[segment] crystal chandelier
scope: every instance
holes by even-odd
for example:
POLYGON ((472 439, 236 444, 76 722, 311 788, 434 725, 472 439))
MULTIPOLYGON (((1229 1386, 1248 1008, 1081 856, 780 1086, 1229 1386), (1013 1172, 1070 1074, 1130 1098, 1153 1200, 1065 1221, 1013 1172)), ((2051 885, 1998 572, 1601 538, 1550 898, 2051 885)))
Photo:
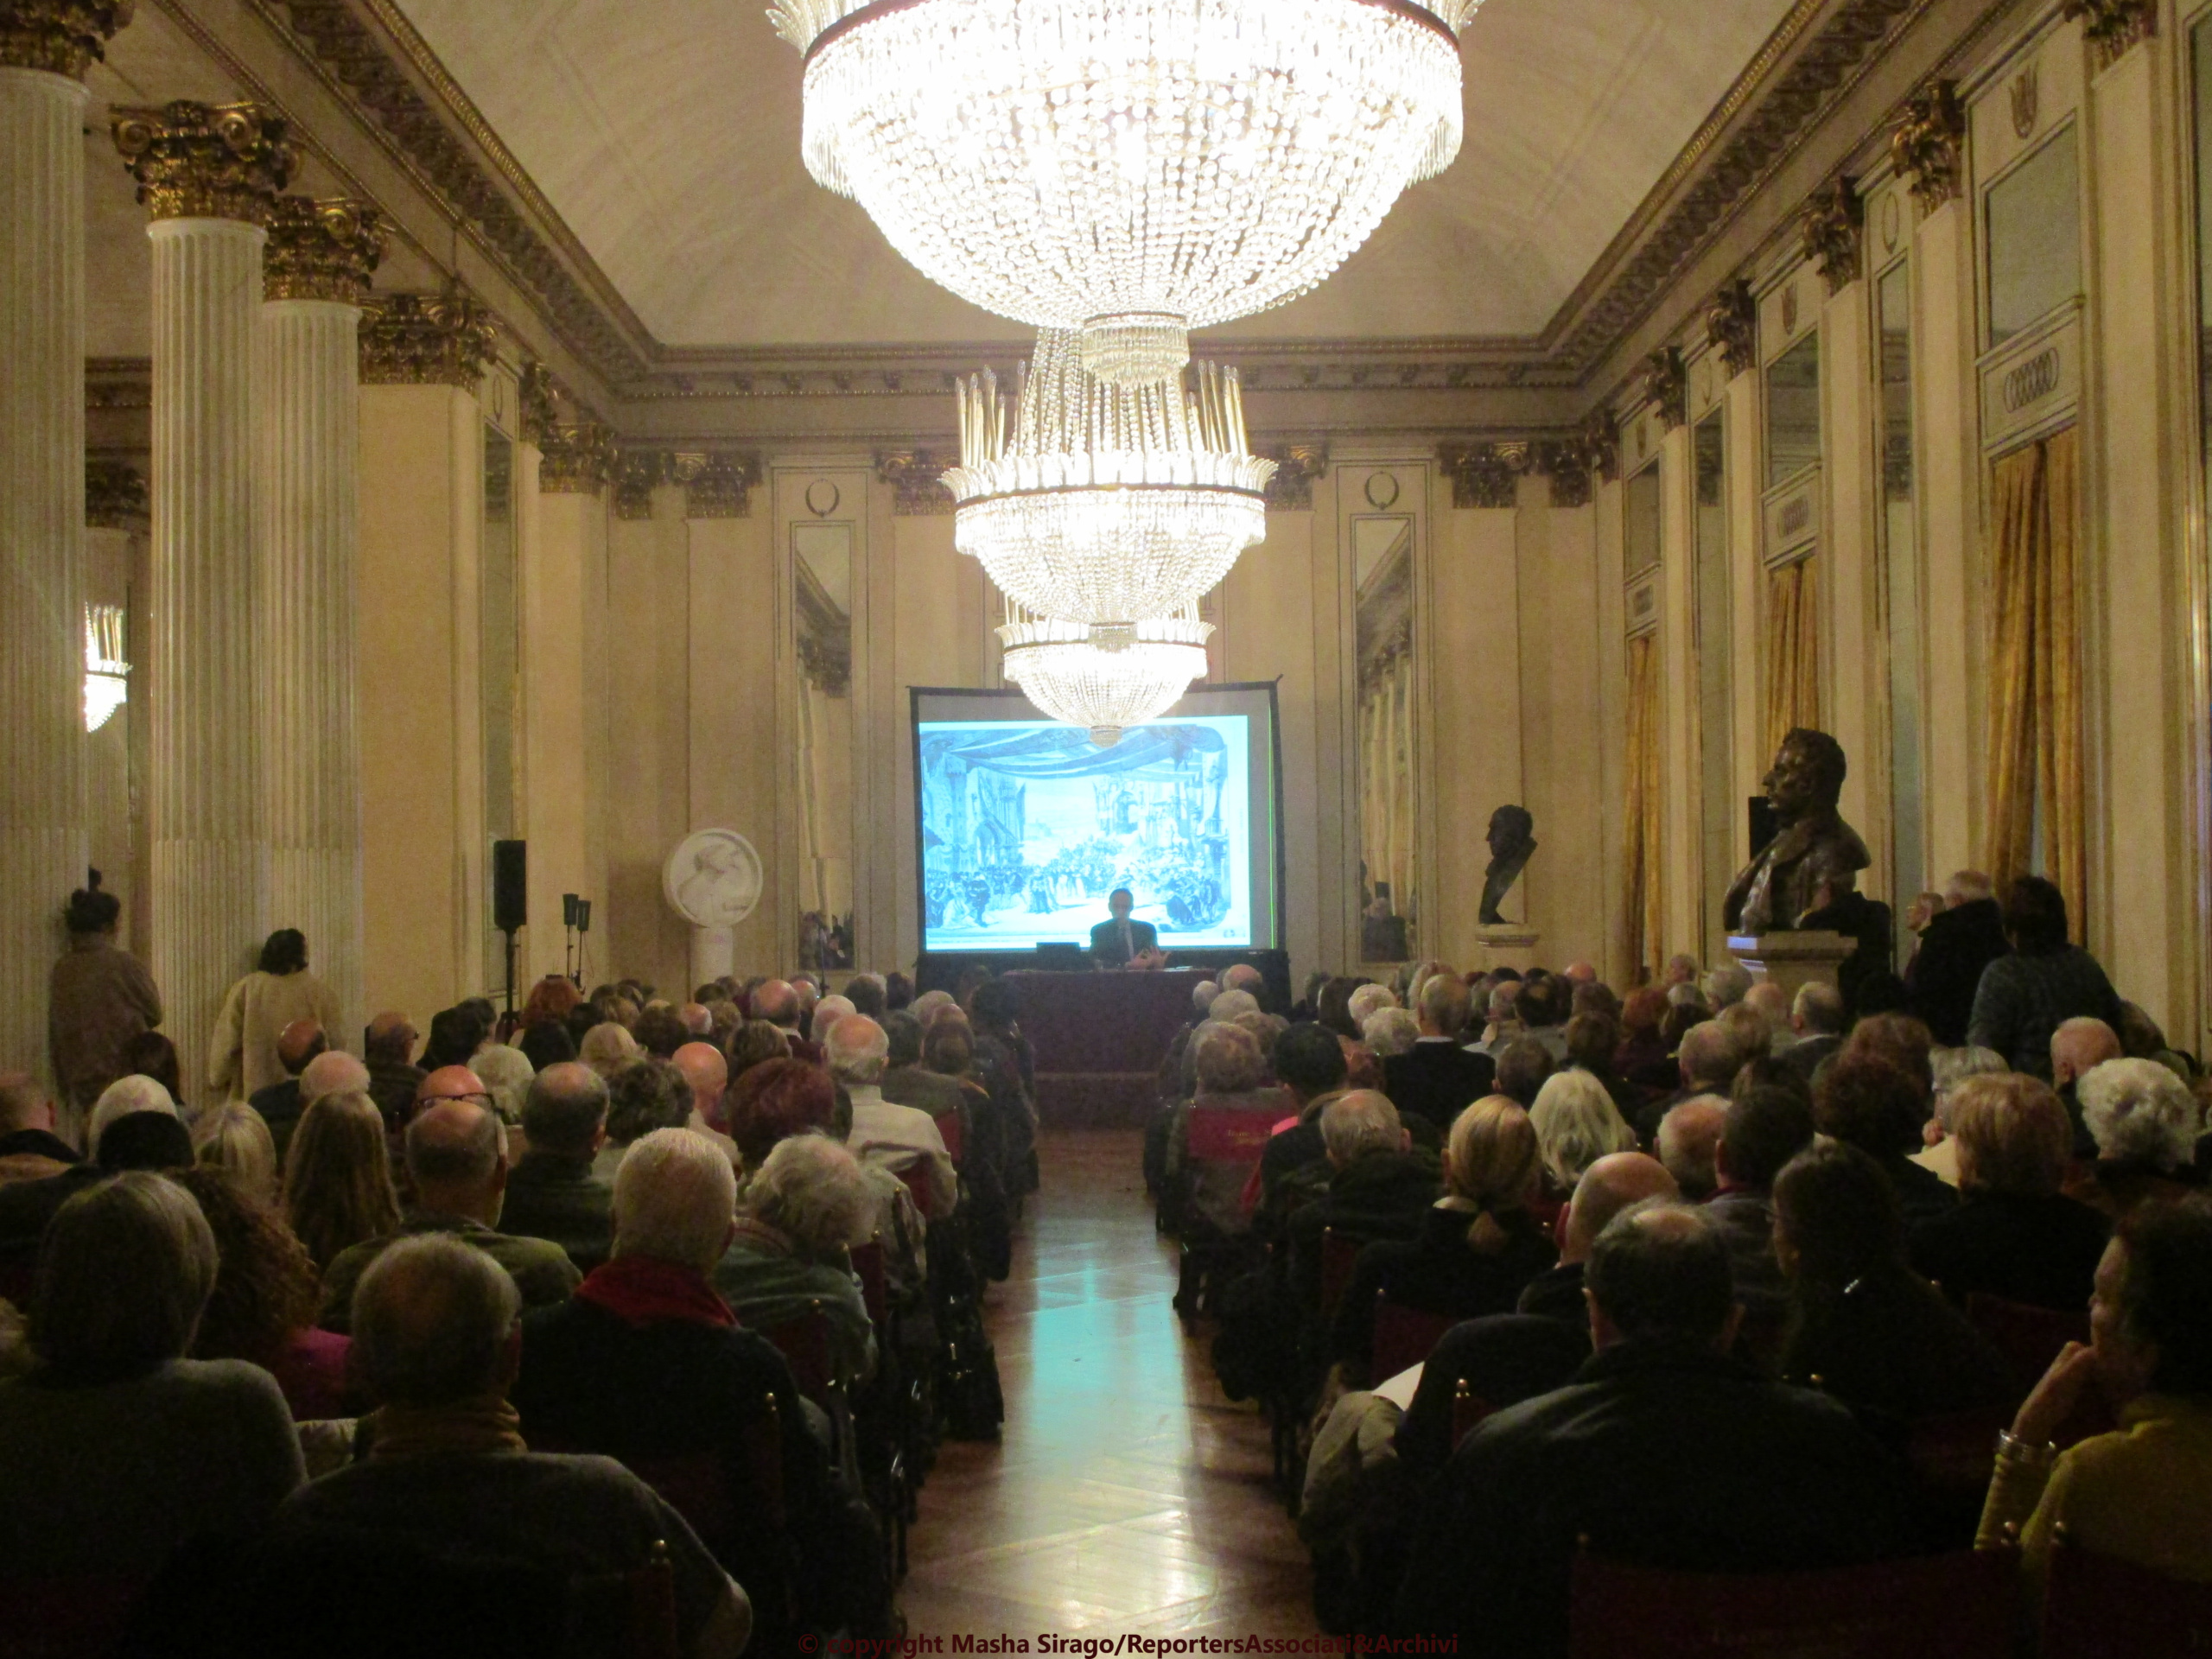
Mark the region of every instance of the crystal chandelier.
POLYGON ((85 607, 85 675, 83 685, 83 716, 86 733, 99 731, 127 701, 130 664, 125 658, 125 613, 120 606, 94 604, 85 607))
POLYGON ((1108 628, 1174 614, 1219 583, 1243 550, 1266 537, 1265 488, 1276 463, 1248 454, 1237 373, 1199 364, 1191 390, 1178 380, 1135 388, 1099 382, 1083 368, 1073 334, 1047 329, 1017 394, 1011 427, 995 376, 988 372, 961 385, 962 465, 943 476, 957 501, 955 546, 980 560, 999 589, 1041 615, 1108 628))
POLYGON ((1004 648, 1003 673, 1041 711, 1063 723, 1088 728, 1093 741, 1103 748, 1117 743, 1124 728, 1156 719, 1180 699, 1192 683, 1207 672, 1205 644, 1213 631, 1191 603, 1173 616, 1149 620, 1117 628, 1096 628, 1037 614, 1009 599, 1006 623, 996 631, 1004 648))
POLYGON ((990 311, 1035 326, 1080 330, 1090 372, 1122 384, 1165 379, 1188 360, 1188 331, 1262 312, 1317 287, 1366 240, 1405 188, 1447 168, 1462 143, 1462 85, 1458 37, 1481 0, 772 0, 770 16, 782 36, 804 54, 803 158, 818 183, 861 204, 898 251, 932 280, 990 311))

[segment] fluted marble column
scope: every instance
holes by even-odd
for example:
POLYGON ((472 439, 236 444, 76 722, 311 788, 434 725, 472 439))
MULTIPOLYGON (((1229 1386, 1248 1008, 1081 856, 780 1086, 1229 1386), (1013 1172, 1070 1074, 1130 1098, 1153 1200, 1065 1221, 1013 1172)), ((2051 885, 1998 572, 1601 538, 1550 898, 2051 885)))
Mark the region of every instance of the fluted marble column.
POLYGON ((47 977, 62 941, 58 917, 69 892, 85 880, 83 537, 85 294, 82 121, 87 97, 81 78, 105 38, 128 20, 130 8, 17 0, 0 35, 0 1069, 46 1070, 47 977))
POLYGON ((152 240, 151 819, 151 967, 163 993, 188 1095, 206 1100, 209 1035, 226 987, 250 968, 270 925, 270 836, 257 666, 267 652, 256 552, 254 371, 266 225, 294 161, 283 121, 254 106, 172 104, 158 111, 117 111, 114 139, 138 179, 152 240))
POLYGON ((378 211, 361 203, 279 198, 265 252, 257 391, 262 702, 264 719, 264 785, 271 852, 270 912, 275 925, 304 931, 314 968, 335 993, 343 1016, 331 1043, 350 1048, 367 1015, 364 1002, 360 762, 357 687, 359 505, 359 328, 370 274, 381 257, 384 226, 378 211))

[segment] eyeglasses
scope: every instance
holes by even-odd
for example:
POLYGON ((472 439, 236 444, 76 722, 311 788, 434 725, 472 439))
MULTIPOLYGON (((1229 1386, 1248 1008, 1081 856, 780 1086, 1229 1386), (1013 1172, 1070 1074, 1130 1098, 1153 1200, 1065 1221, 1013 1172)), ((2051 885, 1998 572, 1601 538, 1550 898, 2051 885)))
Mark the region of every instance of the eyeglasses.
POLYGON ((489 1093, 461 1093, 458 1094, 429 1094, 418 1096, 416 1104, 418 1109, 429 1104, 448 1102, 464 1102, 475 1103, 489 1110, 493 1105, 493 1098, 489 1093))

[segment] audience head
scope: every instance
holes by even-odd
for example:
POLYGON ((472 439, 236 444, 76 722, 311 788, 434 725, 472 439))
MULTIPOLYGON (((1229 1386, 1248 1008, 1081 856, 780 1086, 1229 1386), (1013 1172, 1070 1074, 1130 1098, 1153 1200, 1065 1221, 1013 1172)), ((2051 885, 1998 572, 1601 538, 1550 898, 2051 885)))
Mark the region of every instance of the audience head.
POLYGON ((1208 1012, 1207 1019, 1212 1023, 1230 1024, 1245 1014, 1259 1012, 1257 1000, 1248 992, 1224 989, 1217 995, 1208 1012))
POLYGON ((1586 1262, 1596 1240, 1617 1216, 1633 1205, 1652 1198, 1672 1200, 1680 1196, 1674 1179, 1656 1160, 1637 1150, 1609 1154, 1591 1164, 1575 1185, 1558 1225, 1561 1262, 1568 1264, 1586 1262))
POLYGON ((2095 1141, 2101 1162, 2157 1172, 2175 1173, 2191 1167, 2202 1118, 2193 1091, 2164 1065, 2145 1058, 2109 1060, 2083 1075, 2077 1090, 2084 1122, 2095 1141))
POLYGON ((1600 1081, 1586 1071, 1569 1070, 1548 1077, 1537 1095, 1530 1116, 1546 1169, 1560 1189, 1573 1189, 1587 1169, 1605 1155, 1635 1149, 1637 1139, 1600 1081))
POLYGON ((65 908, 64 919, 67 931, 74 937, 94 937, 114 933, 119 921, 121 905, 115 894, 102 890, 100 872, 96 869, 88 871, 88 887, 73 891, 65 908))
POLYGON ((1933 1073, 1929 1058, 1933 1046, 1932 1035, 1925 1024, 1915 1017, 1897 1013, 1885 1013, 1861 1018, 1853 1028, 1838 1057, 1872 1057, 1884 1061, 1906 1076, 1917 1093, 1923 1118, 1933 1091, 1933 1073))
POLYGON ((1893 1183, 1878 1163, 1857 1147, 1829 1141, 1815 1146, 1794 1157, 1777 1176, 1773 1188, 1775 1250, 1779 1265, 1791 1280, 1838 1294, 1856 1281, 1896 1272, 1905 1267, 1905 1224, 1893 1183))
POLYGON ((726 1130, 737 1145, 748 1171, 760 1171, 775 1147, 791 1137, 830 1128, 836 1109, 836 1090, 826 1070, 790 1057, 766 1061, 735 1077, 729 1087, 726 1130))
MULTIPOLYGON (((871 1018, 849 1013, 830 1023, 823 1039, 826 1062, 833 1077, 851 1088, 879 1086, 887 1068, 888 1047, 885 1030, 871 1018)), ((826 1008, 830 999, 825 999, 823 1007, 826 1008)))
POLYGON ((892 1069, 917 1066, 922 1064, 925 1030, 920 1021, 910 1012, 902 1009, 887 1013, 881 1022, 886 1036, 887 1065, 892 1069))
POLYGON ((1221 989, 1241 991, 1257 999, 1262 996, 1265 988, 1265 976, 1258 968, 1249 963, 1237 963, 1230 966, 1219 976, 1221 989))
POLYGON ((520 1294, 512 1276, 485 1252, 452 1235, 430 1233, 399 1239, 378 1254, 356 1287, 352 1308, 352 1365, 365 1389, 379 1405, 434 1408, 503 1396, 514 1375, 520 1294))
MULTIPOLYGON (((1012 1032, 1018 1022, 1019 1007, 1014 987, 1001 980, 989 978, 976 987, 967 1005, 975 1027, 989 1034, 1012 1032)), ((1217 1008, 1213 1017, 1226 1018, 1227 1011, 1217 1008)), ((1251 1011, 1240 1006, 1236 1012, 1251 1011)), ((1224 997, 1231 995, 1224 989, 1224 997)))
POLYGON ((322 1097, 306 1108, 287 1150, 283 1186, 283 1205, 289 1224, 318 1265, 324 1266, 343 1249, 393 1230, 401 1213, 391 1178, 385 1122, 375 1103, 364 1093, 343 1093, 322 1097))
POLYGON ((973 1065, 974 1050, 972 1033, 963 1020, 940 1020, 931 1024, 925 1033, 923 1042, 924 1065, 933 1073, 957 1077, 966 1075, 973 1065))
POLYGON ((1359 987, 1347 1000, 1347 1011, 1354 1024, 1363 1031, 1369 1019, 1376 1012, 1398 1006, 1397 1000, 1389 987, 1378 984, 1368 984, 1359 987))
MULTIPOLYGON (((507 1169, 505 1128, 480 1088, 472 1096, 435 1098, 421 1103, 404 1135, 405 1159, 419 1207, 427 1211, 462 1216, 494 1227, 503 1199, 507 1169)), ((432 1073, 432 1081, 447 1073, 432 1073)))
POLYGON ((861 1166, 845 1147, 821 1134, 796 1135, 776 1144, 747 1187, 743 1204, 747 1213, 791 1239, 801 1255, 818 1260, 830 1258, 864 1237, 875 1205, 861 1166))
POLYGON ((367 1091, 371 1081, 367 1066, 360 1060, 341 1050, 328 1050, 315 1054, 299 1074, 299 1099, 302 1107, 333 1093, 367 1091))
POLYGON ((822 1041, 826 1034, 837 1022, 857 1014, 857 1008, 850 999, 842 995, 833 994, 820 998, 813 1007, 811 1028, 816 1041, 822 1041))
POLYGON ((1700 984, 1710 1006, 1716 1014, 1741 1002, 1751 988, 1753 982, 1750 973, 1738 963, 1728 963, 1714 968, 1703 975, 1700 984))
POLYGON ((1623 1003, 1620 1022, 1624 1038, 1649 1040, 1657 1037, 1668 1007, 1664 993, 1656 988, 1646 986, 1633 990, 1623 1003))
POLYGON ((1675 1180, 1684 1200, 1699 1203, 1713 1195, 1719 1184, 1715 1157, 1731 1103, 1716 1095, 1701 1095, 1677 1103, 1664 1114, 1655 1141, 1658 1158, 1675 1180))
POLYGON ((1812 1102, 1812 1084, 1808 1077, 1784 1060, 1770 1056, 1753 1059, 1739 1069, 1727 1093, 1731 1100, 1740 1099, 1756 1089, 1781 1089, 1800 1096, 1809 1113, 1812 1102))
POLYGON ((886 1012, 896 1012, 909 1008, 914 999, 913 981, 904 972, 894 970, 885 976, 886 1012))
POLYGON ((729 1075, 733 1081, 753 1067, 770 1060, 790 1058, 789 1037, 782 1028, 764 1019, 754 1018, 738 1027, 729 1044, 729 1075))
POLYGON ((1349 1005, 1351 995, 1365 980, 1338 976, 1331 979, 1323 988, 1317 1007, 1317 1020, 1341 1036, 1358 1040, 1358 1029, 1350 1014, 1349 1005))
POLYGON ((1595 985, 1599 982, 1595 965, 1586 960, 1577 960, 1565 968, 1560 976, 1578 988, 1595 985))
POLYGON ((1877 1054, 1845 1052, 1822 1067, 1815 1087, 1815 1122, 1819 1132, 1856 1147, 1883 1162, 1892 1162, 1920 1145, 1923 1096, 1908 1075, 1877 1054))
POLYGON ((1732 1187, 1760 1192, 1769 1188, 1788 1161, 1813 1143, 1815 1131, 1810 1096, 1798 1090, 1758 1086, 1738 1096, 1729 1103, 1714 1152, 1715 1170, 1721 1181, 1732 1187))
MULTIPOLYGON (((575 1157, 590 1156, 604 1139, 610 1099, 608 1081, 586 1065, 573 1063, 551 1068, 532 1079, 522 1109, 521 1124, 531 1150, 575 1157)), ((681 1077, 669 1078, 672 1067, 657 1075, 664 1079, 663 1092, 669 1092, 681 1077)), ((683 1093, 688 1114, 688 1087, 683 1093)))
POLYGON ((1666 1009, 1660 1028, 1660 1041, 1667 1054, 1675 1058, 1679 1071, 1681 1049, 1691 1032, 1707 1021, 1700 1006, 1687 1004, 1673 1004, 1666 1009))
POLYGON ((464 1004, 443 1010, 433 1016, 429 1037, 419 1063, 427 1071, 467 1064, 488 1035, 488 1029, 473 1008, 464 1004))
POLYGON ((1793 1002, 1789 992, 1770 980, 1753 984, 1743 997, 1743 1005, 1759 1016, 1772 1034, 1777 1035, 1792 1030, 1793 1002))
POLYGON ((1332 1166, 1342 1167, 1363 1154, 1373 1151, 1404 1152, 1411 1142, 1397 1111, 1386 1096, 1374 1090, 1352 1090, 1337 1096, 1321 1113, 1320 1129, 1327 1158, 1332 1166))
POLYGON ((1236 1094, 1257 1089, 1266 1084, 1266 1071, 1258 1044, 1250 1034, 1234 1026, 1216 1024, 1194 1036, 1196 1077, 1200 1092, 1211 1095, 1236 1094))
POLYGON ((785 980, 775 979, 766 982, 753 990, 751 1005, 753 1017, 766 1022, 788 1033, 797 1033, 799 1020, 800 999, 797 988, 785 980))
POLYGON ((1959 1084, 1972 1076, 2003 1074, 2009 1070, 2003 1058, 1988 1048, 1965 1046, 1952 1048, 1938 1047, 1930 1051, 1930 1067, 1933 1082, 1932 1116, 1947 1134, 1951 1131, 1950 1098, 1959 1084))
POLYGON ((1302 1105, 1344 1087, 1347 1071, 1342 1044, 1334 1033, 1317 1023, 1303 1022, 1289 1027, 1276 1040, 1274 1057, 1274 1075, 1302 1105))
POLYGON ((260 972, 283 977, 303 969, 308 966, 307 945, 303 934, 297 929, 282 929, 269 935, 260 952, 257 966, 260 972))
POLYGON ((31 1130, 52 1131, 55 1124, 52 1102, 28 1072, 0 1073, 0 1136, 31 1130))
POLYGON ((188 1352, 214 1286, 219 1262, 213 1236, 194 1198, 174 1180, 151 1172, 130 1172, 79 1192, 63 1204, 48 1224, 41 1244, 29 1325, 31 1345, 54 1381, 87 1385, 140 1376, 188 1352))
POLYGON ((1555 1068, 1550 1052, 1541 1042, 1525 1037, 1509 1041, 1496 1057, 1495 1084, 1496 1091, 1527 1109, 1532 1108, 1555 1068))
POLYGON ((885 981, 878 976, 865 973, 853 976, 845 988, 845 995, 855 1013, 880 1022, 887 1011, 885 981))
POLYGON ((260 1114, 246 1103, 232 1101, 201 1117, 190 1132, 197 1165, 219 1171, 259 1203, 272 1202, 277 1192, 276 1153, 273 1135, 260 1114))
POLYGON ((1519 1020, 1518 1006, 1522 990, 1521 982, 1517 980, 1499 980, 1492 985, 1484 1005, 1485 1022, 1503 1031, 1519 1020))
POLYGON ((504 1122, 512 1125, 519 1122, 526 1097, 537 1070, 520 1050, 505 1045, 486 1044, 472 1058, 469 1068, 482 1080, 493 1097, 494 1109, 504 1122))
POLYGON ((1946 885, 1943 895, 1945 909, 1955 909, 1966 904, 1989 900, 1994 897, 1994 883, 1988 874, 1979 871, 1963 870, 1955 874, 1946 885))
POLYGON ((608 1020, 591 1027, 579 1047, 577 1060, 603 1077, 608 1077, 639 1058, 642 1050, 630 1033, 620 1025, 608 1020))
POLYGON ((728 1065, 721 1051, 709 1042, 694 1042, 680 1046, 671 1062, 683 1080, 690 1095, 692 1108, 702 1120, 712 1123, 719 1116, 729 1075, 728 1065))
POLYGON ((130 1112, 115 1120, 101 1135, 96 1161, 100 1169, 111 1173, 130 1170, 175 1170, 189 1167, 194 1161, 191 1135, 179 1117, 167 1112, 130 1112))
POLYGON ((1570 1015, 1600 1014, 1618 1025, 1622 1013, 1622 1001, 1609 986, 1597 981, 1580 984, 1570 980, 1562 982, 1573 986, 1570 1001, 1570 1015))
POLYGON ((693 1086, 676 1063, 648 1057, 639 1060, 601 1085, 606 1094, 605 1141, 626 1147, 650 1134, 664 1128, 688 1126, 695 1103, 693 1086))
POLYGON ((1801 1036, 1842 1035, 1848 1020, 1840 988, 1823 981, 1810 981, 1800 987, 1790 1006, 1789 1024, 1801 1036))
POLYGON ((1369 1015, 1363 1027, 1363 1040, 1376 1055, 1385 1058, 1408 1052, 1414 1046, 1421 1034, 1420 1024, 1413 1014, 1398 1007, 1380 1007, 1369 1015))
POLYGON ((328 1048, 327 1039, 320 1024, 312 1019, 293 1021, 280 1032, 275 1047, 276 1058, 288 1077, 297 1077, 310 1061, 328 1048))
MULTIPOLYGON (((1259 1048, 1263 1070, 1271 1070, 1274 1048, 1281 1033, 1287 1028, 1287 1020, 1261 1009, 1238 1015, 1233 1024, 1253 1038, 1259 1048)), ((1381 1010, 1379 1014, 1403 1011, 1381 1010)))
POLYGON ((1694 986, 1701 969, 1696 957, 1679 952, 1669 958, 1665 969, 1662 982, 1663 986, 1669 988, 1679 986, 1694 986))
POLYGON ((1735 1032, 1714 1019, 1694 1025, 1682 1038, 1676 1059, 1684 1086, 1707 1091, 1726 1092, 1745 1058, 1735 1032))
POLYGON ((1492 1254, 1509 1241, 1496 1215, 1525 1211, 1540 1195, 1543 1166, 1538 1141, 1527 1112, 1516 1103, 1496 1094, 1470 1105, 1456 1116, 1446 1135, 1443 1162, 1446 1195, 1479 1213, 1466 1238, 1471 1247, 1492 1254))
POLYGON ((657 1002, 645 1008, 640 1014, 632 1034, 640 1050, 658 1058, 667 1059, 694 1034, 674 1008, 668 1004, 657 1002))
POLYGON ((735 1184, 729 1160, 713 1141, 682 1128, 661 1128, 646 1134, 632 1145, 614 1178, 613 1199, 613 1255, 671 1262, 703 1273, 712 1268, 728 1245, 734 1223, 735 1184))
POLYGON ((2050 1041, 2053 1087, 2062 1088, 2074 1083, 2094 1068, 2122 1056, 2122 1046, 2115 1032, 2101 1020, 2085 1017, 2066 1020, 2056 1028, 2050 1041))
POLYGON ((1192 988, 1192 1000, 1193 1013, 1196 1019, 1202 1020, 1205 1018, 1214 1000, 1219 994, 1222 988, 1214 981, 1207 980, 1200 982, 1192 988))
POLYGON ((2031 1076, 2009 1073, 1970 1077, 1954 1090, 1950 1101, 1951 1130, 1957 1143, 1959 1185, 1962 1191, 2044 1197, 2061 1191, 2072 1154, 2073 1132, 2067 1113, 2050 1088, 2031 1076))
POLYGON ((1755 1058, 1767 1057, 1771 1052, 1776 1032, 1755 1009, 1738 1001, 1722 1009, 1712 1021, 1727 1033, 1737 1071, 1755 1058))
POLYGON ((534 1073, 555 1065, 574 1061, 578 1058, 575 1042, 564 1025, 549 1020, 525 1027, 516 1039, 515 1046, 531 1064, 534 1073))
POLYGON ((1468 1023, 1471 994, 1465 982, 1448 972, 1433 975, 1421 986, 1418 995, 1418 1018, 1421 1034, 1444 1038, 1456 1038, 1468 1023))
POLYGON ((2098 1270, 2091 1312, 2092 1340, 2103 1393, 2116 1406, 2147 1390, 2201 1401, 2212 1394, 2212 1203, 2199 1195, 2177 1205, 2143 1206, 2122 1220, 2098 1270))
MULTIPOLYGON (((99 1160, 102 1140, 110 1127, 126 1116, 146 1113, 161 1114, 175 1119, 179 1113, 168 1089, 149 1077, 135 1074, 118 1078, 100 1094, 88 1119, 86 1131, 87 1156, 99 1160)), ((191 1161, 188 1153, 184 1163, 191 1161)))
POLYGON ((2014 950, 2023 955, 2047 954, 2065 949, 2069 943, 2069 920, 2066 902, 2058 887, 2046 879, 2031 874, 2016 878, 2007 889, 2002 905, 2002 925, 2014 950))
POLYGON ((118 1056, 118 1068, 125 1074, 148 1077, 161 1084, 174 1101, 183 1098, 179 1061, 173 1042, 159 1031, 142 1031, 125 1041, 118 1056))
POLYGON ((524 1028, 542 1023, 561 1024, 584 998, 573 982, 563 975, 547 974, 531 988, 520 1016, 524 1028))
POLYGON ((319 1289, 317 1270, 306 1249, 270 1205, 221 1171, 202 1167, 172 1176, 196 1200, 215 1242, 219 1264, 214 1286, 189 1352, 197 1359, 237 1358, 267 1366, 276 1358, 296 1332, 314 1323, 319 1289))
POLYGON ((1565 1035, 1568 1065, 1606 1077, 1613 1074, 1620 1036, 1619 1030, 1611 1017, 1599 1013, 1577 1014, 1567 1022, 1565 1035))
POLYGON ((1650 1199, 1623 1211, 1597 1236, 1586 1268, 1586 1293, 1591 1308, 1593 1342, 1601 1349, 1625 1340, 1724 1351, 1731 1345, 1739 1317, 1735 1306, 1732 1265, 1726 1243, 1711 1219, 1700 1211, 1664 1200, 1650 1199))
POLYGON ((1563 1025, 1570 1015, 1572 991, 1565 981, 1536 971, 1524 980, 1516 1003, 1516 1013, 1529 1028, 1550 1028, 1563 1025))

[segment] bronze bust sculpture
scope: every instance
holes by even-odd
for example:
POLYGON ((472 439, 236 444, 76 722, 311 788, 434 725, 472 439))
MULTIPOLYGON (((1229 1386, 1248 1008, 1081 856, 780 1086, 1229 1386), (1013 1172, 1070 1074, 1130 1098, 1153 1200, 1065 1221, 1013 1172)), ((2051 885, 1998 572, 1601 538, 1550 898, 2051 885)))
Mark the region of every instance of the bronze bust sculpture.
POLYGON ((1870 866, 1871 857, 1860 836, 1841 819, 1837 809, 1847 766, 1841 747, 1827 733, 1797 728, 1787 734, 1763 784, 1779 825, 1776 836, 1737 877, 1724 902, 1723 922, 1732 933, 1752 935, 1798 929, 1806 917, 1854 891, 1857 872, 1870 866))
POLYGON ((1538 845, 1533 837, 1533 817, 1524 807, 1510 804, 1501 806, 1493 813, 1486 836, 1492 855, 1478 912, 1478 924, 1488 926, 1505 924, 1497 908, 1522 871, 1538 845))

